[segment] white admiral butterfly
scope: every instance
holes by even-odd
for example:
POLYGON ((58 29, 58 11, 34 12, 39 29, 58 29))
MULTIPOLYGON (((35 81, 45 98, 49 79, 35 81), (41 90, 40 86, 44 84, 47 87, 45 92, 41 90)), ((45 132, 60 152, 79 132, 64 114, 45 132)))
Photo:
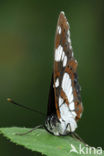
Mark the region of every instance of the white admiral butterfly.
POLYGON ((58 22, 57 24, 55 40, 54 60, 54 67, 52 77, 50 90, 49 97, 48 107, 47 118, 45 122, 45 127, 47 131, 55 135, 66 135, 70 133, 70 132, 74 132, 77 127, 77 122, 80 118, 83 110, 80 93, 80 88, 76 71, 77 67, 77 62, 74 57, 71 44, 70 33, 69 29, 70 29, 68 22, 65 16, 64 12, 61 12, 59 16, 58 22))
MULTIPOLYGON (((78 77, 76 72, 77 66, 77 62, 74 57, 72 48, 71 44, 70 33, 69 29, 70 29, 69 25, 66 18, 64 14, 64 12, 61 12, 59 16, 59 17, 56 30, 55 42, 54 63, 54 67, 51 82, 50 90, 49 94, 48 107, 47 116, 44 127, 47 131, 56 136, 63 135, 73 134, 77 127, 77 122, 81 117, 83 109, 81 100, 80 91, 80 86, 78 82, 78 77)), ((13 103, 21 107, 32 110, 34 109, 32 109, 22 105, 18 104, 9 98, 8 97, 8 101, 13 103)), ((30 132, 37 128, 41 127, 39 126, 38 126, 33 129, 28 132, 30 132)), ((76 138, 78 138, 81 140, 77 134, 76 138)), ((29 133, 27 132, 22 135, 29 133)), ((35 110, 34 110, 36 112, 40 112, 35 110)))

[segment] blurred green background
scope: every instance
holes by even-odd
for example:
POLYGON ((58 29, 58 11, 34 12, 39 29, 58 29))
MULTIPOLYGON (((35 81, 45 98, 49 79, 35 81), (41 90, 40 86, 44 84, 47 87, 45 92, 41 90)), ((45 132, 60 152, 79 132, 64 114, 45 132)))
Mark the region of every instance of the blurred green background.
MULTIPOLYGON (((104 99, 103 101, 104 93, 104 24, 104 0, 86 0, 68 0, 64 1, 60 0, 54 1, 48 1, 32 0, 30 1, 0 1, 0 127, 12 127, 10 126, 33 127, 44 122, 45 117, 35 113, 19 108, 14 105, 10 104, 4 100, 8 97, 12 97, 16 101, 41 111, 42 112, 46 113, 47 107, 48 94, 50 83, 53 66, 54 42, 54 38, 57 20, 59 14, 61 10, 65 11, 66 17, 67 17, 71 27, 71 34, 72 44, 75 56, 79 63, 78 69, 79 79, 80 84, 82 88, 82 93, 81 91, 83 106, 84 104, 84 112, 82 118, 79 122, 77 132, 89 145, 97 147, 99 146, 104 147, 104 116, 104 99)), ((27 155, 31 156, 36 155, 40 156, 41 154, 32 152, 14 144, 10 143, 4 138, 0 135, 0 156, 9 156, 13 155, 18 156, 27 155)))

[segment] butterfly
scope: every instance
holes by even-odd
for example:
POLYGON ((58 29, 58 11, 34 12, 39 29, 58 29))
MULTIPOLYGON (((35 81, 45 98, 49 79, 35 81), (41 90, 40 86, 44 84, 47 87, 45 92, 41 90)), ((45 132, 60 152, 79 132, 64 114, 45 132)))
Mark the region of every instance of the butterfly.
MULTIPOLYGON (((77 127, 77 121, 81 118, 83 110, 82 102, 80 92, 80 84, 79 86, 77 71, 76 73, 78 63, 74 57, 74 55, 71 43, 70 34, 70 27, 63 11, 61 11, 58 20, 56 30, 55 40, 54 51, 54 66, 52 75, 50 88, 49 95, 48 106, 47 111, 47 115, 44 126, 42 126, 43 127, 50 133, 56 136, 65 135, 71 134, 71 133, 75 132, 75 131, 77 127)), ((43 115, 42 113, 38 111, 17 103, 12 100, 13 99, 7 98, 8 101, 21 107, 41 113, 43 115)), ((36 129, 41 127, 40 125, 38 126, 37 126, 31 130, 25 133, 23 133, 23 135, 28 133, 36 129)))
POLYGON ((76 73, 78 63, 74 57, 74 54, 72 48, 70 36, 70 27, 65 15, 63 11, 61 11, 61 12, 58 19, 56 30, 55 40, 54 51, 54 65, 51 82, 50 90, 49 95, 48 106, 47 117, 45 123, 45 129, 49 132, 56 136, 63 135, 67 135, 71 132, 75 131, 77 127, 77 121, 81 118, 83 109, 80 92, 80 86, 78 82, 78 78, 77 71, 76 73))

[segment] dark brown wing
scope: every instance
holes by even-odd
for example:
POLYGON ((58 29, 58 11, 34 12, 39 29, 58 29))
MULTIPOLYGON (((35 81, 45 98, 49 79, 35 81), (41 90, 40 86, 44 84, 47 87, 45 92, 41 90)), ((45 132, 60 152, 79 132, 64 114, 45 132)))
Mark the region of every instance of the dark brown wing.
POLYGON ((60 114, 60 108, 64 101, 67 105, 70 108, 68 109, 72 108, 71 98, 73 100, 74 104, 74 110, 77 115, 76 114, 76 119, 79 119, 82 112, 82 107, 80 93, 80 89, 79 85, 76 71, 77 67, 77 62, 74 58, 71 43, 70 36, 70 32, 69 30, 70 28, 66 18, 64 14, 64 12, 61 12, 59 16, 59 17, 56 30, 55 42, 55 46, 54 63, 54 90, 55 104, 57 115, 57 116, 60 120, 61 115, 60 114), (59 102, 59 97, 60 95, 63 100, 63 101, 59 102), (72 94, 73 95, 69 96, 71 91, 70 91, 72 87, 72 94), (70 85, 69 87, 69 83, 71 83, 70 85), (68 76, 69 74, 69 78, 68 76))
POLYGON ((48 105, 47 112, 47 116, 49 116, 53 114, 56 114, 55 99, 54 90, 53 85, 54 83, 53 79, 53 75, 52 73, 51 83, 49 93, 48 105))

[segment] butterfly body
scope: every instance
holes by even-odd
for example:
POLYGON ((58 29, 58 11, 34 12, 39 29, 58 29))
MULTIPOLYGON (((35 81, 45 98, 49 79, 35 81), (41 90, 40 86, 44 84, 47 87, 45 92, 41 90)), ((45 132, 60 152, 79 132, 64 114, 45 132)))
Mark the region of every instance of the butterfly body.
MULTIPOLYGON (((52 116, 48 116, 48 117, 45 123, 45 127, 48 132, 56 136, 65 135, 67 135, 72 132, 70 129, 70 124, 72 123, 73 124, 71 120, 67 123, 63 120, 58 120, 57 116, 53 115, 52 116)), ((76 127, 76 122, 75 125, 76 127)))
POLYGON ((70 36, 69 25, 66 18, 64 14, 64 12, 61 12, 59 16, 58 22, 57 24, 55 40, 54 60, 54 68, 52 76, 51 85, 50 89, 48 107, 47 118, 45 122, 45 126, 46 130, 54 135, 67 135, 70 133, 75 131, 77 127, 77 122, 81 117, 82 112, 83 110, 80 93, 80 86, 78 82, 78 78, 76 70, 77 70, 77 66, 78 64, 74 57, 73 51, 72 49, 70 36))

